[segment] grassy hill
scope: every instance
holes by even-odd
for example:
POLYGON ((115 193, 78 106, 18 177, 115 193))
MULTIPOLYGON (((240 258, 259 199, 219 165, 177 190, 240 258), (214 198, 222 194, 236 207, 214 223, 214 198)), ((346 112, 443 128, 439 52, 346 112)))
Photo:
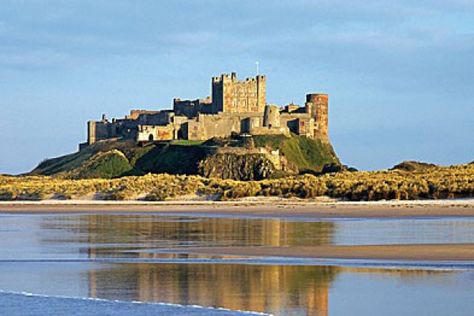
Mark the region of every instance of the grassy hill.
POLYGON ((331 144, 322 142, 319 140, 311 139, 306 137, 293 135, 292 137, 287 137, 283 135, 262 135, 253 137, 256 147, 269 147, 274 150, 278 149, 285 157, 289 162, 294 164, 300 172, 311 171, 321 171, 324 165, 333 163, 340 164, 340 162, 331 144))
MULTIPOLYGON (((41 163, 32 171, 31 175, 59 176, 65 178, 79 179, 86 178, 115 178, 123 176, 140 175, 151 173, 190 174, 201 174, 203 169, 202 165, 216 160, 211 159, 218 148, 227 146, 244 147, 248 145, 245 141, 237 139, 217 139, 205 142, 187 141, 178 141, 155 143, 144 146, 138 146, 132 141, 119 141, 115 140, 98 142, 76 153, 46 160, 41 163)), ((339 164, 339 160, 330 144, 296 135, 290 137, 276 135, 272 136, 256 136, 252 138, 256 147, 264 147, 274 150, 279 149, 282 156, 294 167, 291 169, 303 172, 308 170, 320 171, 325 164, 335 163, 339 164)), ((253 173, 260 168, 251 165, 255 163, 270 166, 265 170, 264 177, 270 176, 272 172, 271 164, 253 155, 249 155, 247 159, 241 156, 235 158, 226 156, 234 162, 226 168, 240 169, 239 172, 231 172, 223 166, 222 171, 214 176, 226 178, 230 176, 239 179, 255 179, 263 176, 258 174, 246 175, 246 170, 253 173)))
POLYGON ((46 160, 40 163, 30 174, 33 175, 46 175, 51 176, 55 175, 70 178, 112 178, 127 174, 134 173, 133 162, 142 154, 143 148, 136 147, 133 142, 125 141, 108 141, 106 142, 100 142, 86 148, 76 153, 46 160))

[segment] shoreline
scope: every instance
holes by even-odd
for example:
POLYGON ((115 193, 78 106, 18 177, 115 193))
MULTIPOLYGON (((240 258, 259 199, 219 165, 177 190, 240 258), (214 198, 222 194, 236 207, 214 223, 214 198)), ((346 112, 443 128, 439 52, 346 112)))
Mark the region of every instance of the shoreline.
POLYGON ((331 218, 418 218, 441 217, 474 217, 474 199, 440 200, 411 200, 377 201, 371 202, 363 201, 359 202, 339 201, 315 201, 288 199, 243 199, 232 201, 208 201, 180 200, 153 202, 143 201, 113 201, 91 200, 55 200, 33 201, 0 201, 0 213, 22 213, 26 214, 45 213, 156 213, 166 215, 193 215, 250 217, 331 218))
MULTIPOLYGON (((72 214, 76 213, 93 214, 145 214, 169 216, 190 216, 244 218, 265 218, 272 219, 279 218, 304 221, 314 220, 354 218, 381 219, 420 219, 460 217, 474 218, 474 199, 450 200, 383 201, 371 202, 320 201, 280 199, 275 200, 244 199, 233 201, 204 201, 182 200, 157 202, 123 201, 73 200, 64 201, 60 200, 0 202, 0 214, 72 214)), ((275 246, 249 247, 245 246, 229 247, 166 248, 165 253, 204 255, 210 256, 221 255, 259 257, 276 257, 318 259, 392 260, 400 261, 431 261, 474 262, 474 243, 460 243, 456 244, 415 244, 367 245, 326 245, 281 247, 275 246)))

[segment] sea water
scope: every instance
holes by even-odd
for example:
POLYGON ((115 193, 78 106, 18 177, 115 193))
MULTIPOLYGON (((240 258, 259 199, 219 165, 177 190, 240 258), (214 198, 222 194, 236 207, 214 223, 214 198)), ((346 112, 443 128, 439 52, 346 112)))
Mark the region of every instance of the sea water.
POLYGON ((474 220, 468 218, 408 219, 378 220, 371 219, 310 221, 287 219, 189 217, 185 216, 159 216, 151 214, 27 214, 21 215, 0 215, 0 315, 236 315, 262 313, 280 315, 471 315, 474 308, 474 271, 472 262, 397 262, 370 260, 340 260, 268 257, 222 256, 204 256, 181 254, 175 250, 182 247, 245 246, 264 246, 283 247, 321 245, 440 243, 473 243, 474 220))

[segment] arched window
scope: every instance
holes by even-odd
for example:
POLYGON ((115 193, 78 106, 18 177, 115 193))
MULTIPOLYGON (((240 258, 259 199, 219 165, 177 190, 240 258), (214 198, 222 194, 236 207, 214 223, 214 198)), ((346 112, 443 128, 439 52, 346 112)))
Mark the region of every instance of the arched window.
POLYGON ((149 141, 153 141, 154 139, 154 137, 151 133, 148 138, 149 141))

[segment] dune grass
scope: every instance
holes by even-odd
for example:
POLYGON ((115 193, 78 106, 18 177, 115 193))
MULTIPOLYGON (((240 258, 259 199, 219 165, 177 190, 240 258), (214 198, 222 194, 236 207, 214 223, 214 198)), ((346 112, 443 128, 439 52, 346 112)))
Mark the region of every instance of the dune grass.
POLYGON ((104 199, 122 200, 142 198, 148 200, 162 200, 192 195, 204 197, 212 197, 218 200, 236 199, 245 197, 264 196, 311 199, 322 196, 355 201, 363 200, 370 201, 389 199, 402 200, 474 197, 474 164, 466 164, 447 167, 435 167, 415 172, 399 170, 364 172, 342 172, 316 176, 309 174, 282 178, 257 181, 242 181, 226 180, 196 176, 160 174, 149 174, 142 176, 130 176, 113 179, 69 179, 46 176, 0 176, 0 200, 39 200, 52 198, 61 199, 71 199, 89 197, 104 199))

